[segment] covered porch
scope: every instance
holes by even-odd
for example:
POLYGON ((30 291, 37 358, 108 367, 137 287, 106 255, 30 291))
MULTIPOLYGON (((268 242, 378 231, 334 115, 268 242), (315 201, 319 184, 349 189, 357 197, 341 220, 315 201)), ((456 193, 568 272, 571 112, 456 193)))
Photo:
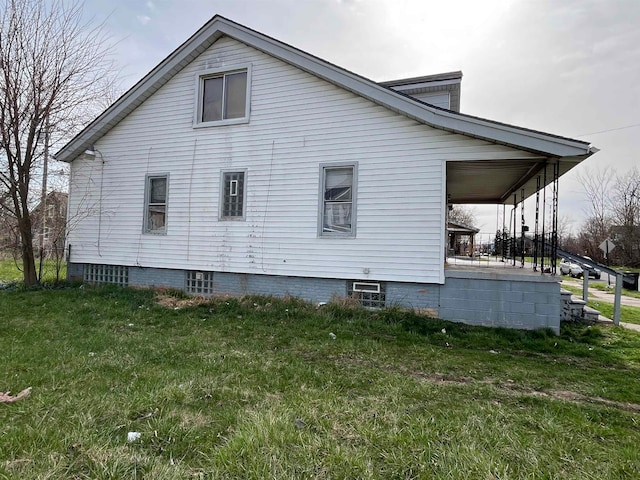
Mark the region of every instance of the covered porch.
POLYGON ((510 149, 501 151, 497 147, 493 158, 488 157, 482 160, 452 159, 446 162, 446 182, 448 210, 455 204, 496 205, 496 230, 487 242, 486 233, 479 244, 477 240, 478 228, 448 222, 448 241, 445 256, 445 267, 450 265, 494 268, 499 267, 527 269, 542 275, 557 273, 559 178, 598 150, 584 143, 557 137, 559 143, 580 143, 569 149, 566 145, 555 154, 523 148, 514 152, 512 143, 510 149), (464 249, 456 248, 456 242, 464 235, 473 246, 470 253, 467 245, 464 249), (528 202, 530 211, 525 212, 525 200, 533 197, 535 202, 528 202), (466 262, 465 257, 477 261, 466 262))

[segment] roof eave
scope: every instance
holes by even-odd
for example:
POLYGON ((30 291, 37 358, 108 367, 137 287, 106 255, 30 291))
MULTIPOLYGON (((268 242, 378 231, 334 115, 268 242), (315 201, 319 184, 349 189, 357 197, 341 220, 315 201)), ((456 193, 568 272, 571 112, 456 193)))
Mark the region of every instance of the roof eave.
POLYGON ((226 35, 260 50, 372 101, 430 126, 556 157, 587 157, 593 153, 588 143, 525 129, 458 113, 434 107, 402 94, 381 86, 374 82, 279 41, 219 16, 215 16, 87 127, 56 154, 58 160, 71 161, 75 158, 156 91, 181 69, 209 47, 222 35, 226 35))

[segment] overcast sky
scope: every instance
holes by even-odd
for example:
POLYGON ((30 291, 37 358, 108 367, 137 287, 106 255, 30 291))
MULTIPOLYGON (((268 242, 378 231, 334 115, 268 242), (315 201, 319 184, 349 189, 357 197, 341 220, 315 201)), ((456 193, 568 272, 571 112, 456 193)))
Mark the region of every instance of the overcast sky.
MULTIPOLYGON (((622 174, 640 163, 632 147, 634 138, 640 137, 640 0, 389 0, 87 0, 84 12, 96 22, 103 22, 116 45, 115 50, 123 91, 136 82, 213 16, 219 14, 375 81, 379 81, 459 70, 463 71, 461 112, 507 123, 588 141, 602 150, 562 178, 560 188, 560 214, 574 219, 576 229, 584 215, 584 194, 577 175, 609 165, 622 174)), ((478 225, 484 233, 496 231, 496 208, 477 207, 478 225)))

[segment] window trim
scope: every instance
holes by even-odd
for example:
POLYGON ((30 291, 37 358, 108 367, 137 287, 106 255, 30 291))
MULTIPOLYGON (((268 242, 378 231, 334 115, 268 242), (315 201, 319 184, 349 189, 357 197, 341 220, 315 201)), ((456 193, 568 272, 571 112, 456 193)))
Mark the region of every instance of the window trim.
POLYGON ((142 233, 149 235, 166 235, 167 233, 169 207, 169 184, 170 178, 169 173, 160 173, 156 174, 147 174, 145 177, 145 188, 144 207, 143 218, 142 233), (165 178, 166 180, 165 203, 164 201, 165 209, 165 224, 161 229, 151 230, 148 227, 149 213, 151 189, 151 180, 158 178, 165 178))
POLYGON ((357 196, 358 174, 358 162, 332 162, 330 163, 321 163, 319 166, 318 225, 318 237, 327 238, 356 238, 357 214, 357 196), (324 232, 325 186, 326 177, 325 172, 332 169, 339 169, 341 168, 352 168, 353 172, 352 179, 352 184, 351 231, 343 233, 337 232, 324 232))
MULTIPOLYGON (((218 217, 219 221, 246 221, 247 199, 248 169, 244 169, 223 169, 220 171, 219 202, 219 213, 218 217), (224 206, 224 183, 225 175, 232 173, 243 173, 244 177, 243 179, 242 204, 242 216, 223 216, 224 206)), ((235 195, 231 196, 237 196, 237 191, 235 195)))
POLYGON ((243 64, 241 65, 234 65, 205 70, 197 73, 195 81, 195 94, 193 128, 203 128, 207 127, 248 123, 250 115, 251 71, 252 64, 243 64), (242 72, 247 72, 247 80, 245 104, 245 115, 242 117, 205 122, 201 120, 201 115, 204 91, 204 81, 210 78, 212 78, 242 72))

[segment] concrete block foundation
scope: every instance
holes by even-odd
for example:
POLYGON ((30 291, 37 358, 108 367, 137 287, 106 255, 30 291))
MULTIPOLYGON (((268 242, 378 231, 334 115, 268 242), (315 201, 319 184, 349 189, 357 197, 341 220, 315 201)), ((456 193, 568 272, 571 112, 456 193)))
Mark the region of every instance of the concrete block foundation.
MULTIPOLYGON (((549 328, 559 334, 561 311, 560 284, 553 276, 493 269, 449 269, 445 269, 445 283, 441 285, 404 282, 383 281, 386 306, 398 306, 413 309, 441 319, 483 326, 528 329, 549 328)), ((295 277, 223 272, 209 272, 213 279, 211 283, 211 294, 293 296, 312 302, 329 302, 335 297, 348 297, 349 281, 361 279, 329 279, 310 277, 295 277)), ((164 287, 187 290, 187 270, 134 267, 128 268, 128 285, 133 286, 164 287)), ((85 264, 71 263, 67 266, 69 278, 81 279, 85 264)))

